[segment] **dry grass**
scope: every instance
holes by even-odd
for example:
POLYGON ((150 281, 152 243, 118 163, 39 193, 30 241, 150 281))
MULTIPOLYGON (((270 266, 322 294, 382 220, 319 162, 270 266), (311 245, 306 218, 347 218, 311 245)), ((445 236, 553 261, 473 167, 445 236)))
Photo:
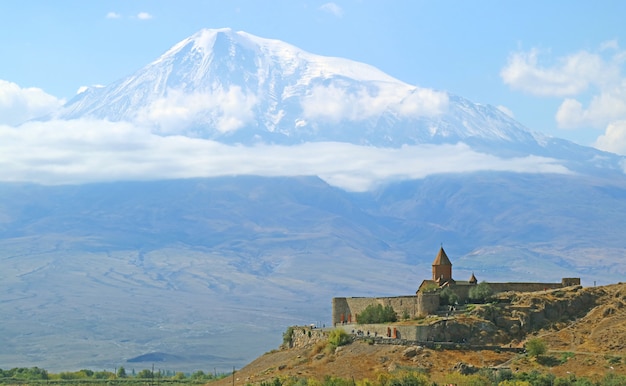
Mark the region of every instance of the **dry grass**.
MULTIPOLYGON (((329 375, 349 379, 377 379, 380 375, 404 369, 411 369, 429 374, 433 381, 442 382, 448 373, 455 372, 455 366, 460 362, 478 367, 507 367, 514 371, 526 371, 537 370, 552 373, 560 377, 566 377, 570 374, 594 378, 600 378, 610 371, 626 375, 626 283, 602 287, 584 289, 584 291, 595 291, 599 298, 596 306, 584 316, 575 321, 556 324, 529 337, 538 336, 546 342, 549 350, 545 357, 538 360, 511 353, 488 351, 424 350, 412 358, 406 358, 402 354, 406 346, 372 345, 359 341, 339 348, 334 352, 327 352, 323 341, 309 347, 277 351, 263 355, 239 371, 235 376, 236 384, 257 383, 277 377, 291 376, 312 378, 320 380, 329 375)), ((232 378, 219 381, 218 386, 232 385, 232 378)))

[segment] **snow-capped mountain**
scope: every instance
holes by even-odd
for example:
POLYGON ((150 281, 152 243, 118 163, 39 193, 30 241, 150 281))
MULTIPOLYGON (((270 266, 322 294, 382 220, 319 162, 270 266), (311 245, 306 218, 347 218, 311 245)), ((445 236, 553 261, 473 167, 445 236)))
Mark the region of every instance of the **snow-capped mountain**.
MULTIPOLYGON (((183 41, 134 74, 108 86, 87 88, 49 119, 77 119, 49 126, 67 131, 63 145, 51 145, 45 136, 26 152, 35 158, 11 163, 37 166, 17 169, 8 182, 0 182, 0 268, 8 296, 0 304, 0 314, 9 316, 3 326, 0 362, 32 365, 33 358, 47 369, 112 368, 150 353, 180 358, 178 370, 193 371, 208 366, 237 367, 275 346, 286 326, 328 320, 331 296, 392 296, 414 293, 420 281, 428 277, 433 256, 443 241, 461 280, 475 271, 480 280, 556 281, 563 277, 581 277, 584 284, 616 282, 625 276, 626 179, 620 165, 626 158, 533 133, 493 106, 475 104, 459 96, 409 85, 365 64, 314 55, 282 42, 222 29, 203 30, 183 41), (175 137, 170 134, 193 136, 229 143, 276 143, 289 145, 312 141, 340 141, 369 146, 318 144, 304 156, 301 146, 257 146, 277 157, 258 158, 259 152, 232 157, 236 147, 175 137), (385 181, 362 190, 338 188, 340 178, 385 181), (348 148, 366 149, 313 166, 321 152, 348 148), (53 185, 13 183, 37 173, 62 180, 53 185), (313 159, 289 174, 275 167, 301 158, 313 159), (358 166, 327 170, 326 165, 353 158, 358 166), (373 148, 461 142, 461 146, 405 146, 411 150, 373 148), (228 155, 228 161, 203 156, 216 148, 228 155), (388 160, 397 158, 403 167, 388 174, 388 160), (206 164, 210 173, 179 173, 206 164), (369 163, 361 162, 376 153, 390 153, 369 163), (537 167, 536 158, 559 169, 537 167), (77 172, 77 183, 64 177, 77 172), (410 173, 413 168, 426 170, 423 175, 410 173), (132 122, 117 125, 97 120, 132 122), (188 148, 190 142, 211 146, 188 148), (105 131, 120 125, 120 133, 105 131), (362 171, 380 163, 381 169, 362 171), (135 130, 146 136, 135 140, 135 130)), ((55 131, 35 125, 35 137, 55 131)))
POLYGON ((108 86, 87 88, 72 100, 55 117, 67 119, 87 116, 114 121, 124 120, 147 126, 162 134, 181 134, 213 139, 229 143, 254 143, 259 142, 289 144, 311 141, 337 141, 378 146, 395 146, 420 143, 453 143, 474 138, 499 143, 513 143, 537 147, 537 136, 493 106, 475 104, 461 97, 404 83, 371 66, 345 59, 315 55, 280 41, 260 38, 244 32, 236 32, 229 29, 205 29, 178 43, 157 59, 135 73, 108 86))

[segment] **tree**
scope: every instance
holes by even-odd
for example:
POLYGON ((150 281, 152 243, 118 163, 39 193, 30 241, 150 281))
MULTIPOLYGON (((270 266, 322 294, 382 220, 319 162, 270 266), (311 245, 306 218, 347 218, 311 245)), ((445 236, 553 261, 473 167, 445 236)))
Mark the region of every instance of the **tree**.
POLYGON ((116 375, 109 371, 98 371, 94 373, 94 378, 97 379, 113 379, 115 376, 116 375))
POLYGON ((287 347, 289 347, 291 346, 294 333, 294 328, 293 326, 289 326, 285 332, 283 334, 283 345, 287 347))
POLYGON ((191 374, 191 378, 195 380, 199 380, 212 379, 213 375, 209 373, 209 374, 204 373, 202 370, 199 370, 191 374))
POLYGON ((127 376, 125 369, 122 365, 117 371, 117 377, 120 378, 126 378, 127 376))
POLYGON ((360 324, 373 324, 382 323, 393 322, 397 321, 397 316, 392 306, 390 305, 383 307, 380 303, 375 305, 369 305, 359 314, 357 314, 357 322, 360 324))
POLYGON ((185 373, 181 372, 177 372, 172 378, 172 379, 177 380, 182 380, 186 379, 186 377, 185 373))
POLYGON ((448 305, 453 305, 458 303, 459 298, 457 294, 449 287, 446 287, 441 291, 439 295, 440 295, 441 304, 448 305))
POLYGON ((152 371, 148 369, 144 369, 138 372, 136 377, 138 378, 145 379, 149 379, 153 377, 152 371))
POLYGON ((532 357, 537 357, 546 353, 547 351, 547 346, 544 340, 540 338, 533 338, 526 342, 525 348, 528 354, 532 357))
POLYGON ((493 290, 491 288, 488 283, 483 281, 479 284, 473 287, 469 291, 469 298, 474 301, 484 302, 493 294, 493 290))

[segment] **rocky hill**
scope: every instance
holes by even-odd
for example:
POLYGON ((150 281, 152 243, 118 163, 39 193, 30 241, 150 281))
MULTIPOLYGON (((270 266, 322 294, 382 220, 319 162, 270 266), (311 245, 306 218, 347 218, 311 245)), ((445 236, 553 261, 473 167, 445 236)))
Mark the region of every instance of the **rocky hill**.
MULTIPOLYGON (((561 290, 526 293, 509 293, 500 295, 494 303, 482 305, 458 315, 447 317, 447 325, 452 332, 465 326, 477 330, 472 336, 471 343, 446 349, 444 342, 429 349, 427 344, 381 344, 369 339, 357 339, 330 352, 326 349, 327 341, 318 337, 323 334, 322 330, 311 330, 309 341, 300 339, 292 348, 283 348, 264 354, 235 374, 236 384, 257 383, 275 378, 300 377, 319 379, 330 376, 359 380, 364 379, 376 380, 382 375, 403 370, 413 370, 427 374, 434 382, 443 382, 453 373, 472 373, 484 368, 494 371, 529 372, 534 370, 565 378, 572 376, 600 379, 608 373, 626 374, 626 282, 608 286, 587 288, 571 287, 561 290), (548 352, 537 358, 507 349, 515 347, 522 348, 530 338, 540 338, 547 344, 548 352), (511 328, 513 319, 524 324, 520 329, 511 328), (477 344, 493 344, 492 349, 479 349, 477 344)), ((232 384, 233 378, 220 380, 220 384, 232 384)), ((440 323, 442 318, 432 318, 434 323, 440 323)))

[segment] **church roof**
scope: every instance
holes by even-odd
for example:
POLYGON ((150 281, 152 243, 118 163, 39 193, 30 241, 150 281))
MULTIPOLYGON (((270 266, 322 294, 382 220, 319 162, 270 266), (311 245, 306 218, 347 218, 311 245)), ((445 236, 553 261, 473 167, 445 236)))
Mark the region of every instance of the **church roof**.
POLYGON ((473 283, 471 284, 477 283, 477 279, 474 274, 473 272, 469 280, 469 283, 473 283))
POLYGON ((441 247, 433 263, 431 264, 434 266, 448 265, 452 265, 450 261, 443 248, 444 247, 441 247))

